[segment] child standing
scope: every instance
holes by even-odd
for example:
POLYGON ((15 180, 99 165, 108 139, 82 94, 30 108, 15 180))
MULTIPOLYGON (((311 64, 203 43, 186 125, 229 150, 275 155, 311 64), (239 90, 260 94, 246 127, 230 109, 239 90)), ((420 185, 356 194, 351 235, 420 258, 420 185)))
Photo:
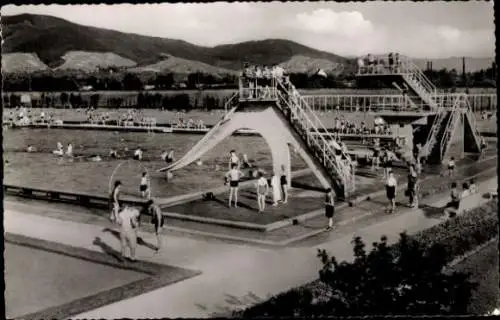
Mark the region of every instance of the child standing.
POLYGON ((256 184, 257 198, 259 210, 259 213, 263 213, 265 209, 265 206, 266 196, 269 190, 269 186, 267 181, 264 177, 264 176, 260 171, 259 173, 259 178, 256 184))
POLYGON ((387 197, 390 203, 390 209, 388 209, 388 212, 393 213, 395 210, 396 203, 395 199, 396 195, 397 181, 392 170, 389 173, 386 183, 386 191, 387 197))
POLYGON ((234 164, 231 164, 231 170, 228 171, 225 176, 226 182, 226 184, 229 179, 230 188, 229 199, 229 207, 231 207, 232 199, 234 193, 234 198, 235 202, 234 206, 235 208, 237 207, 238 197, 238 192, 239 182, 241 178, 244 174, 239 170, 236 163, 232 163, 234 164))
POLYGON ((335 209, 334 206, 335 205, 334 201, 335 195, 332 189, 328 188, 325 192, 325 215, 328 220, 328 225, 326 229, 327 231, 332 230, 333 226, 333 218, 335 209))

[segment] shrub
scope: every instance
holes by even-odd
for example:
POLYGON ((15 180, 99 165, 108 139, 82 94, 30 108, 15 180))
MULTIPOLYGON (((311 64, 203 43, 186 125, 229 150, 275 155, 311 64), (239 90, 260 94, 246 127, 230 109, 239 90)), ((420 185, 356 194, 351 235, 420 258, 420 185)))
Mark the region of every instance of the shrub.
POLYGON ((470 274, 457 272, 443 272, 448 263, 454 258, 470 250, 496 236, 498 232, 497 203, 492 201, 467 213, 411 236, 401 233, 398 243, 388 247, 386 236, 382 237, 380 242, 373 243, 373 249, 367 253, 363 242, 359 236, 353 239, 354 262, 339 262, 322 250, 318 250, 318 256, 323 264, 318 280, 278 295, 258 305, 233 313, 237 317, 280 316, 329 316, 389 314, 421 315, 428 314, 462 314, 466 312, 472 292, 477 285, 470 280, 470 274))

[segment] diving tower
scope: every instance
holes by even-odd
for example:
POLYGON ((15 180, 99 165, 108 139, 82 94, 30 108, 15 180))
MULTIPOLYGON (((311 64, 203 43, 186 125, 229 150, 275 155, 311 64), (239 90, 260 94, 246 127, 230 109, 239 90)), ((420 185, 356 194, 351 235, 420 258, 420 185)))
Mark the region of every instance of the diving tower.
POLYGON ((333 188, 340 199, 345 198, 355 190, 355 167, 346 149, 341 147, 333 136, 329 137, 325 136, 328 132, 315 113, 296 89, 287 77, 251 78, 241 76, 239 80, 239 89, 226 104, 227 111, 221 120, 189 151, 178 161, 159 171, 174 171, 182 168, 194 162, 224 139, 240 129, 250 129, 260 134, 268 144, 272 156, 273 170, 279 175, 284 164, 289 184, 291 186, 291 167, 290 148, 296 149, 324 188, 333 188))

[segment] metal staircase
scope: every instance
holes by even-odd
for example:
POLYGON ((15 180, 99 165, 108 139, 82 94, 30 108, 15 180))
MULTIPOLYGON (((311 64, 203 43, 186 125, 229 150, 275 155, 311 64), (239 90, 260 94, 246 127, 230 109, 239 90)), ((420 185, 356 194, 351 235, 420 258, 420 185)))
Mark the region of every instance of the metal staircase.
POLYGON ((407 58, 403 58, 400 65, 399 72, 405 80, 408 85, 416 92, 423 101, 431 107, 431 109, 436 109, 438 106, 434 98, 437 92, 436 88, 428 78, 424 74, 411 60, 407 58))
POLYGON ((452 107, 451 111, 448 111, 449 117, 448 115, 448 120, 444 129, 440 144, 439 152, 439 160, 442 161, 450 145, 450 142, 452 138, 458 123, 461 118, 461 110, 460 106, 461 100, 457 99, 452 107))
POLYGON ((277 104, 280 109, 285 115, 292 126, 306 143, 314 157, 319 161, 327 172, 337 190, 337 195, 345 198, 351 192, 355 190, 355 168, 350 156, 343 151, 334 138, 323 125, 314 111, 288 80, 277 79, 277 104), (339 191, 343 193, 339 195, 339 191))
POLYGON ((477 151, 481 151, 481 135, 478 129, 474 113, 473 114, 472 109, 469 104, 469 100, 466 98, 465 100, 466 106, 464 114, 464 122, 467 121, 472 132, 473 137, 476 144, 477 151))

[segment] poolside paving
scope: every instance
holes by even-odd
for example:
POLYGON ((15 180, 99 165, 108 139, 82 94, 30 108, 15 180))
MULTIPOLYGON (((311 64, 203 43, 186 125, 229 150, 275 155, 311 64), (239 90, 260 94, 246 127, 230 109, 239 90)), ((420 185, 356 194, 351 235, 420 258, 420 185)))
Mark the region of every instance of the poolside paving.
MULTIPOLYGON (((200 276, 132 298, 111 304, 76 316, 80 318, 155 317, 208 317, 217 314, 226 314, 232 309, 255 303, 271 294, 275 294, 315 279, 320 265, 316 255, 316 248, 324 248, 341 260, 350 260, 352 256, 351 240, 354 235, 359 235, 368 243, 378 240, 381 235, 387 235, 390 243, 395 241, 399 233, 405 230, 412 233, 439 223, 441 220, 426 216, 425 212, 419 209, 405 209, 392 216, 380 217, 367 226, 360 226, 347 234, 339 236, 342 226, 331 232, 321 244, 313 244, 303 247, 290 247, 274 249, 227 243, 217 243, 172 235, 168 235, 165 253, 153 256, 150 249, 144 246, 139 246, 138 255, 146 260, 200 270, 204 273, 200 276)), ((99 251, 92 241, 97 235, 112 248, 119 248, 119 242, 111 235, 102 231, 102 226, 78 223, 29 214, 29 210, 12 209, 6 206, 5 215, 5 229, 9 232, 99 251)), ((480 195, 497 187, 497 177, 478 184, 480 192, 464 201, 464 209, 470 209, 488 201, 480 195)), ((448 200, 447 192, 428 199, 425 203, 431 206, 443 206, 448 200)), ((153 235, 146 233, 141 234, 147 240, 152 241, 153 235)), ((37 211, 37 207, 33 207, 30 211, 37 211)))

